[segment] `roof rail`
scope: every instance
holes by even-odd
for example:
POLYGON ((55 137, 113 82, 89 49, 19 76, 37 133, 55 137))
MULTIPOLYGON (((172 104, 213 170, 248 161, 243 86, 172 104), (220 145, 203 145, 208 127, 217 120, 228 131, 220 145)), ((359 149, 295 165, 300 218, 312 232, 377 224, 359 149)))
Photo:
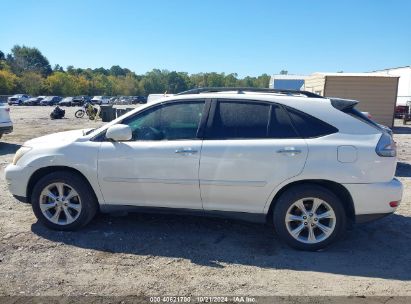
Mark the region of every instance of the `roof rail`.
POLYGON ((305 91, 296 90, 278 89, 263 88, 241 87, 205 87, 203 88, 197 88, 178 93, 177 95, 197 94, 204 93, 226 92, 229 91, 237 91, 237 94, 242 94, 245 92, 253 92, 270 93, 274 93, 290 95, 304 95, 308 97, 315 98, 325 98, 322 96, 311 92, 305 91))

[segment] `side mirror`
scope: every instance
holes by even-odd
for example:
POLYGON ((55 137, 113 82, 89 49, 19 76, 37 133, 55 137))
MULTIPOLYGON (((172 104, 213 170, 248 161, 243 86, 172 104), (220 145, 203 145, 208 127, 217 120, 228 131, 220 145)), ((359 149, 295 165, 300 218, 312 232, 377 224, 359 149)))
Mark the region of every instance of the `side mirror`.
POLYGON ((127 141, 132 139, 132 133, 131 128, 127 125, 121 124, 118 124, 111 126, 107 129, 106 134, 106 138, 115 141, 127 141))

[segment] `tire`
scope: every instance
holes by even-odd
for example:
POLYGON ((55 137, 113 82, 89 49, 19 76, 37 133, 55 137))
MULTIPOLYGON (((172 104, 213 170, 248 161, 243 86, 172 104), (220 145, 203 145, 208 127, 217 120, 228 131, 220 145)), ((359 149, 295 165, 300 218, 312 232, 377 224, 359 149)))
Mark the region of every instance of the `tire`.
POLYGON ((347 220, 345 211, 341 202, 335 194, 326 188, 313 184, 307 184, 293 187, 282 194, 276 203, 273 212, 273 221, 275 230, 281 239, 290 246, 296 249, 310 251, 316 251, 324 248, 334 242, 344 234, 347 220), (301 206, 301 202, 307 213, 303 213, 297 205, 301 206), (318 205, 316 212, 311 212, 314 204, 318 205), (292 235, 291 231, 295 232, 296 236, 292 235))
POLYGON ((80 118, 84 117, 85 111, 82 109, 80 109, 75 112, 75 116, 76 118, 80 118))
POLYGON ((89 223, 94 217, 98 210, 98 205, 92 189, 84 178, 74 173, 65 171, 58 171, 47 175, 40 179, 35 185, 32 192, 31 201, 34 213, 38 220, 47 227, 54 230, 67 231, 71 231, 79 229, 89 223), (66 201, 60 197, 68 196, 73 193, 78 194, 66 201), (63 184, 63 195, 58 196, 59 192, 57 186, 63 184), (52 195, 45 195, 48 191, 52 195), (73 190, 76 192, 70 192, 70 188, 73 190), (71 218, 66 216, 67 212, 71 218), (52 204, 57 206, 50 207, 52 204), (51 199, 52 196, 57 199, 51 199))

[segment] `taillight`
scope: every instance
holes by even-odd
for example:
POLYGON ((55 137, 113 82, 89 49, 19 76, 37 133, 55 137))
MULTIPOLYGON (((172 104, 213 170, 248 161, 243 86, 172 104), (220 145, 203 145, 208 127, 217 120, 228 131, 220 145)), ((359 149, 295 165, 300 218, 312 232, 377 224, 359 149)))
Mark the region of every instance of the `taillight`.
POLYGON ((386 157, 395 157, 396 155, 396 145, 391 135, 386 132, 384 132, 381 136, 381 137, 376 147, 376 152, 379 156, 386 157))

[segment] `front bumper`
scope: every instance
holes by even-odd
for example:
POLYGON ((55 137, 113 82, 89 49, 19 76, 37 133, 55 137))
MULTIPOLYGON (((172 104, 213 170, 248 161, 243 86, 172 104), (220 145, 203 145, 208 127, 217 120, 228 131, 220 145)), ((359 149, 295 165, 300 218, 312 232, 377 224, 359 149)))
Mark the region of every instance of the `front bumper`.
POLYGON ((343 184, 350 193, 354 203, 355 215, 359 222, 363 222, 369 219, 374 219, 393 213, 397 207, 391 207, 389 202, 400 202, 403 194, 403 186, 401 182, 395 178, 390 181, 382 183, 360 184, 343 184))
POLYGON ((0 134, 8 134, 12 132, 13 131, 13 127, 12 125, 10 126, 0 126, 0 134))
POLYGON ((35 168, 27 166, 23 167, 17 165, 9 164, 5 170, 5 178, 8 188, 12 195, 19 198, 19 200, 23 200, 27 201, 27 188, 29 180, 35 170, 35 168))

